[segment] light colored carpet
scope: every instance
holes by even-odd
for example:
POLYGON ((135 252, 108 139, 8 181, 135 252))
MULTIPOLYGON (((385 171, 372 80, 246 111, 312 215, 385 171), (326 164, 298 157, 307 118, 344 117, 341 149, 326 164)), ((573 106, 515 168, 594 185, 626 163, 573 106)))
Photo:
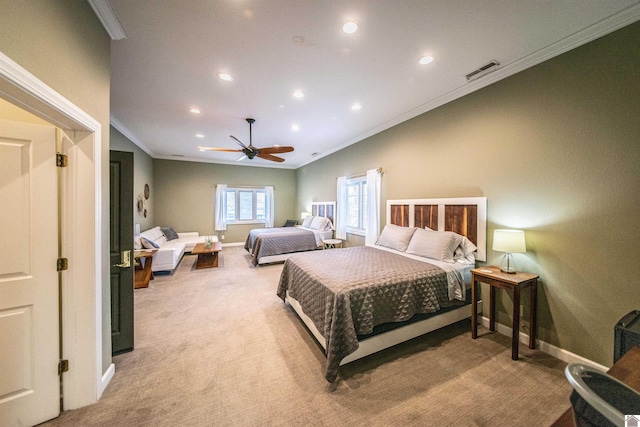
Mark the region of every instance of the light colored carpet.
POLYGON ((246 251, 239 247, 223 248, 218 269, 193 270, 195 256, 185 256, 174 275, 156 276, 149 288, 135 290, 135 351, 114 357, 117 372, 100 401, 94 405, 65 413, 44 426, 296 426, 380 425, 386 426, 429 425, 501 426, 508 425, 542 426, 551 424, 570 404, 568 399, 571 389, 563 374, 564 363, 545 354, 522 346, 520 361, 511 361, 510 338, 480 328, 478 340, 471 340, 469 320, 464 321, 342 367, 338 381, 331 386, 323 377, 325 358, 322 350, 293 311, 275 295, 282 264, 252 268, 246 251))

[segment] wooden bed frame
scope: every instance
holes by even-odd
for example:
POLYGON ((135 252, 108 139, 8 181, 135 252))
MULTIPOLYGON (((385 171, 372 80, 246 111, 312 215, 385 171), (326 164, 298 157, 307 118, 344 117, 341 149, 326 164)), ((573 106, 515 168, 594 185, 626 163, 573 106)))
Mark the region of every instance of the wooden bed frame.
MULTIPOLYGON (((443 231, 453 231, 466 236, 478 247, 476 259, 482 261, 486 261, 486 197, 473 197, 468 198, 408 199, 387 201, 387 223, 411 227, 428 227, 434 230, 443 231)), ((359 348, 341 361, 340 366, 433 331, 470 317, 471 313, 470 303, 395 329, 375 335, 359 341, 359 348)), ((303 311, 298 301, 292 298, 287 293, 287 301, 326 351, 326 344, 325 339, 315 326, 313 322, 303 311)), ((477 305, 477 313, 482 314, 482 300, 478 300, 477 305)))
MULTIPOLYGON (((329 218, 334 225, 335 217, 336 201, 329 201, 327 202, 312 202, 312 207, 311 212, 312 216, 321 216, 329 218)), ((262 257, 258 259, 258 265, 280 262, 284 261, 290 256, 296 252, 281 254, 262 257)))
POLYGON ((476 261, 486 261, 486 197, 471 197, 469 198, 444 198, 391 200, 387 201, 387 223, 403 226, 422 228, 426 227, 438 231, 453 231, 470 239, 477 247, 476 261))

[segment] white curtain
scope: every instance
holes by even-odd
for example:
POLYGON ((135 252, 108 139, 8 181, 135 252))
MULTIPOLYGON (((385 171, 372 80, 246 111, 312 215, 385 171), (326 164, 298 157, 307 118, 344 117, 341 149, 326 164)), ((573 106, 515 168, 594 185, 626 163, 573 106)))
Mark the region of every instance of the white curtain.
POLYGON ((365 207, 367 216, 365 243, 365 245, 374 245, 379 237, 380 221, 380 197, 381 175, 379 169, 373 169, 367 171, 366 175, 367 179, 367 206, 365 207))
POLYGON ((274 190, 273 186, 265 186, 265 228, 272 228, 274 225, 274 190))
POLYGON ((226 195, 227 185, 223 184, 218 184, 216 188, 216 195, 215 218, 215 231, 227 231, 226 216, 226 195))
POLYGON ((337 210, 335 218, 335 237, 338 239, 346 239, 347 205, 347 176, 342 176, 337 178, 337 210))

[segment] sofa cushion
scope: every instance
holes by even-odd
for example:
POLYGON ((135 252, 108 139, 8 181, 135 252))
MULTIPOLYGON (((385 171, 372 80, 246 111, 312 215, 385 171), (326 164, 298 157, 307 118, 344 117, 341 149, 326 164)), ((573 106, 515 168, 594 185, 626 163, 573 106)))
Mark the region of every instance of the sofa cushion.
MULTIPOLYGON (((145 239, 151 242, 154 242, 158 247, 162 247, 167 241, 166 237, 159 226, 154 227, 141 233, 141 238, 145 239)), ((146 248, 150 249, 149 247, 146 248)), ((144 247, 144 241, 143 244, 144 247)))

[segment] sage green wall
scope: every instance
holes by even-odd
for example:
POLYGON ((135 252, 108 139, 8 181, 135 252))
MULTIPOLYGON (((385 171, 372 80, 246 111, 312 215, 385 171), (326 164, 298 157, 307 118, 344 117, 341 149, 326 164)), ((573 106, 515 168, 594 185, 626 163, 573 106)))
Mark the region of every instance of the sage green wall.
MULTIPOLYGON (((297 170, 299 211, 314 199, 335 199, 335 176, 355 173, 379 166, 383 168, 382 200, 403 198, 482 196, 488 198, 488 264, 499 264, 501 254, 491 251, 493 229, 517 228, 526 230, 527 254, 514 254, 519 269, 540 275, 538 336, 541 340, 605 365, 612 364, 614 324, 625 314, 640 307, 640 287, 634 267, 637 243, 640 239, 640 197, 640 85, 637 80, 640 57, 640 24, 637 23, 401 124, 297 170)), ((510 327, 511 297, 500 292, 498 321, 510 327)), ((528 321, 523 328, 528 333, 528 321)))
POLYGON ((153 181, 153 158, 132 142, 115 128, 111 126, 110 131, 110 149, 120 151, 133 152, 134 158, 134 186, 132 206, 133 212, 134 224, 140 224, 141 232, 155 226, 153 213, 154 209, 155 191, 153 181), (137 208, 137 197, 144 194, 144 187, 147 183, 150 188, 150 197, 145 200, 145 207, 147 211, 147 216, 139 215, 137 208))
MULTIPOLYGON (((275 225, 282 225, 288 219, 295 218, 295 204, 296 192, 295 171, 288 169, 268 168, 163 160, 155 159, 154 164, 154 181, 156 197, 154 211, 155 225, 172 227, 177 231, 197 231, 202 235, 214 235, 215 200, 216 184, 226 184, 230 186, 260 186, 273 185, 275 189, 275 225)), ((244 243, 250 229, 256 228, 256 224, 250 225, 229 225, 223 243, 244 243)))
MULTIPOLYGON (((0 0, 0 51, 102 124, 101 173, 102 187, 96 196, 100 198, 102 225, 101 253, 105 261, 101 272, 103 309, 102 316, 103 321, 102 342, 103 351, 102 364, 103 372, 111 365, 111 337, 109 260, 109 106, 110 74, 110 46, 111 40, 86 0, 44 1, 26 1, 0 0)), ((79 303, 93 304, 92 300, 79 303)))

